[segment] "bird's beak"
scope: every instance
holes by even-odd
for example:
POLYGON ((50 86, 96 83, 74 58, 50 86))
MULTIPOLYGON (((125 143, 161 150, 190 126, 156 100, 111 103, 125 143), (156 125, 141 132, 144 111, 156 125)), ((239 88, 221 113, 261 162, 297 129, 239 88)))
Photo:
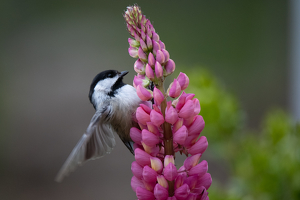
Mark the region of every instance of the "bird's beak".
POLYGON ((125 75, 129 73, 129 71, 123 71, 120 73, 120 77, 124 77, 125 75))

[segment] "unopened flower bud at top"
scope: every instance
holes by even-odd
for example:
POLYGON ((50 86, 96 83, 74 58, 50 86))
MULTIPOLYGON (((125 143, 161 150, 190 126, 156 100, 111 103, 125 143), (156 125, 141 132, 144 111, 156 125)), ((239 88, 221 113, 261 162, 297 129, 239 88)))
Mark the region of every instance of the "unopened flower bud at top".
POLYGON ((165 45, 160 39, 159 42, 161 49, 166 49, 165 46, 165 45))
POLYGON ((133 84, 133 85, 136 89, 138 85, 142 85, 143 87, 147 87, 150 83, 150 82, 149 78, 143 75, 138 75, 134 77, 133 84))
POLYGON ((167 50, 163 49, 161 50, 164 55, 165 60, 164 63, 168 62, 170 57, 169 52, 167 50))
POLYGON ((156 61, 155 66, 155 73, 157 78, 162 78, 163 76, 163 69, 161 65, 158 61, 156 61))
POLYGON ((177 78, 178 81, 180 85, 182 90, 184 90, 188 87, 189 83, 189 79, 187 75, 184 73, 180 72, 180 73, 177 78))
POLYGON ((142 75, 145 74, 145 65, 139 58, 134 64, 134 69, 137 73, 142 75))
POLYGON ((154 67, 156 61, 152 53, 150 52, 148 56, 148 64, 152 67, 154 67))
POLYGON ((145 72, 147 77, 151 80, 154 80, 155 77, 154 72, 150 65, 148 64, 146 64, 145 72))
POLYGON ((140 45, 142 49, 144 52, 148 51, 147 45, 146 44, 142 38, 140 40, 140 45))
POLYGON ((147 56, 143 50, 141 46, 140 46, 138 50, 138 56, 143 62, 147 62, 147 56))
POLYGON ((174 80, 170 85, 167 91, 168 95, 169 96, 173 98, 175 98, 179 96, 181 92, 181 88, 179 83, 176 78, 175 80, 174 78, 174 80))
POLYGON ((163 64, 165 62, 165 58, 163 52, 161 50, 157 50, 156 55, 156 61, 160 63, 161 64, 163 64))
POLYGON ((147 101, 151 99, 152 99, 153 96, 152 91, 149 90, 140 85, 138 85, 137 88, 137 94, 142 101, 147 101))
POLYGON ((161 48, 159 44, 159 43, 152 39, 153 53, 156 57, 156 54, 157 50, 161 50, 161 48))
POLYGON ((175 62, 171 59, 169 59, 165 65, 164 75, 165 77, 170 75, 171 74, 175 71, 175 62))
POLYGON ((140 45, 139 42, 138 42, 135 40, 131 38, 128 38, 129 45, 133 47, 138 47, 140 45))
POLYGON ((146 44, 149 51, 152 50, 153 46, 152 45, 152 40, 151 39, 147 34, 146 39, 146 44))
POLYGON ((159 42, 159 36, 156 32, 152 32, 152 39, 157 42, 159 42))
POLYGON ((153 91, 153 96, 156 104, 159 105, 160 105, 163 100, 164 100, 164 96, 160 90, 155 87, 153 91))
POLYGON ((130 46, 128 49, 129 55, 134 58, 137 58, 138 56, 138 49, 135 47, 130 46))

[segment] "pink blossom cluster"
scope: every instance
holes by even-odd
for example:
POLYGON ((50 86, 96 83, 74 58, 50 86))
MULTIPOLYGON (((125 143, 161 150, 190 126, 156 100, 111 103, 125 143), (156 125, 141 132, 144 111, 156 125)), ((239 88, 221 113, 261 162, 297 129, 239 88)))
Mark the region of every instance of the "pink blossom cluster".
POLYGON ((199 163, 201 156, 207 148, 208 144, 206 137, 204 136, 199 137, 205 125, 203 118, 199 113, 201 109, 199 100, 194 98, 194 94, 183 92, 189 86, 189 79, 187 75, 181 72, 178 76, 170 85, 166 92, 164 91, 163 82, 166 77, 174 72, 175 68, 175 62, 171 60, 168 52, 165 48, 164 43, 160 40, 151 23, 142 13, 138 6, 128 7, 124 15, 127 24, 127 28, 129 32, 134 39, 129 38, 128 41, 130 46, 128 50, 130 55, 135 58, 138 58, 134 65, 134 69, 138 73, 133 82, 134 87, 136 88, 137 94, 144 103, 139 106, 136 111, 136 118, 140 128, 132 127, 130 131, 130 136, 134 143, 135 151, 135 160, 132 164, 132 172, 134 176, 131 181, 131 185, 139 200, 149 200, 153 199, 164 200, 183 200, 187 199, 204 200, 208 199, 208 194, 207 190, 210 186, 212 181, 210 174, 207 172, 208 166, 206 161, 204 160, 199 163), (186 155, 187 157, 182 166, 178 170, 175 164, 175 155, 176 151, 186 155), (167 96, 176 100, 171 101, 167 101, 167 96))

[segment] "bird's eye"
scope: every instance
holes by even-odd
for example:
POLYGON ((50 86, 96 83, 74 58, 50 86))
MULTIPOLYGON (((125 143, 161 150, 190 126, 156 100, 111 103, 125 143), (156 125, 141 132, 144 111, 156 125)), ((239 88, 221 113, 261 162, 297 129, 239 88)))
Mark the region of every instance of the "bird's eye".
POLYGON ((110 72, 107 76, 107 77, 112 78, 113 76, 110 72))

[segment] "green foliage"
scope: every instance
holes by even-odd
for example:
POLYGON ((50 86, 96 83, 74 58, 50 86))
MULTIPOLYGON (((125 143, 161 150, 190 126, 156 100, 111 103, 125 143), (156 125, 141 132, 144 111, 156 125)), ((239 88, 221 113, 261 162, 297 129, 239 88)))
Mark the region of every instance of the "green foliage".
POLYGON ((262 123, 262 127, 260 131, 249 131, 243 126, 244 116, 237 101, 234 96, 225 91, 218 82, 207 70, 200 69, 190 73, 185 71, 189 76, 190 80, 189 91, 195 93, 201 104, 201 113, 206 123, 204 134, 208 139, 212 152, 217 153, 216 157, 221 156, 225 161, 229 163, 230 169, 229 174, 231 175, 227 184, 222 186, 215 178, 210 189, 210 199, 219 200, 238 200, 242 199, 251 200, 272 200, 287 199, 292 200, 300 199, 300 148, 298 147, 300 143, 300 125, 295 125, 287 114, 280 109, 273 109, 266 115, 262 123))

